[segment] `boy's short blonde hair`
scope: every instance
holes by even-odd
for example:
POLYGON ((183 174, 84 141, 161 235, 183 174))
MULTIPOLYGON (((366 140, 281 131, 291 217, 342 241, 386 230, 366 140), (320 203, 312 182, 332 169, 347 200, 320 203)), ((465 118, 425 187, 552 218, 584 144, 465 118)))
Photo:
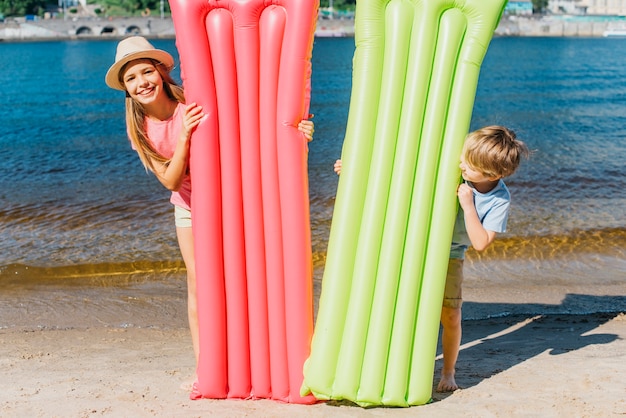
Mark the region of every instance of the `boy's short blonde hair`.
POLYGON ((464 145, 462 154, 466 163, 473 169, 483 174, 487 177, 493 177, 502 178, 510 176, 515 172, 519 165, 522 157, 528 157, 529 151, 526 145, 521 141, 517 139, 515 132, 505 127, 493 125, 485 127, 470 133, 466 138, 464 145))

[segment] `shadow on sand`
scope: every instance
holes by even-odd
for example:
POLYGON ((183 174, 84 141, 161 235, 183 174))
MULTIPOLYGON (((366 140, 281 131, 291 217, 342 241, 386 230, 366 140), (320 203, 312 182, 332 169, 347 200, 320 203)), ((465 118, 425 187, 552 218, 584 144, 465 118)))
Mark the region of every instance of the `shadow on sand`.
MULTIPOLYGON (((561 304, 556 306, 525 304, 498 305, 498 309, 511 312, 527 312, 478 320, 463 321, 463 337, 457 367, 457 382, 461 388, 469 388, 490 377, 506 370, 546 351, 551 355, 558 355, 580 349, 593 344, 609 344, 619 337, 614 334, 588 333, 616 317, 626 307, 626 296, 600 296, 568 294, 561 304), (476 363, 489 356, 491 367, 487 370, 484 364, 477 368, 476 363), (584 311, 582 307, 594 307, 589 311, 584 311)), ((436 364, 433 391, 433 401, 444 400, 451 393, 438 393, 434 390, 439 380, 441 365, 440 345, 436 364)), ((490 308, 485 304, 466 302, 463 310, 470 310, 473 305, 481 305, 479 309, 490 308)))

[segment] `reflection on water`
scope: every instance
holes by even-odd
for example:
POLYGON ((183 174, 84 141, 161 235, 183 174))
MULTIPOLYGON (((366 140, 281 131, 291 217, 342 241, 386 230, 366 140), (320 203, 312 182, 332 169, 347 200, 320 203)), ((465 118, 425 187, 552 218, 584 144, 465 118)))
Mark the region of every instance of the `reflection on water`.
POLYGON ((471 268, 471 276, 488 280, 503 288, 510 286, 522 288, 536 285, 553 286, 586 286, 590 288, 616 285, 621 288, 621 293, 626 294, 626 284, 624 280, 626 273, 626 231, 622 229, 611 229, 596 231, 578 231, 569 235, 555 236, 533 236, 498 239, 486 250, 480 253, 470 249, 467 254, 467 263, 471 268))
POLYGON ((612 257, 626 259, 626 230, 622 229, 593 230, 575 231, 567 235, 556 235, 517 237, 497 239, 488 249, 480 253, 469 249, 469 255, 473 258, 484 261, 502 259, 540 260, 553 259, 574 259, 592 256, 601 257, 612 257))
POLYGON ((128 263, 117 263, 89 264, 53 267, 41 267, 18 264, 12 264, 0 267, 0 282, 4 291, 16 288, 57 285, 72 287, 88 286, 97 287, 126 286, 146 279, 150 274, 154 275, 154 280, 159 280, 172 274, 184 273, 185 269, 183 261, 160 261, 156 262, 142 261, 136 261, 128 263))

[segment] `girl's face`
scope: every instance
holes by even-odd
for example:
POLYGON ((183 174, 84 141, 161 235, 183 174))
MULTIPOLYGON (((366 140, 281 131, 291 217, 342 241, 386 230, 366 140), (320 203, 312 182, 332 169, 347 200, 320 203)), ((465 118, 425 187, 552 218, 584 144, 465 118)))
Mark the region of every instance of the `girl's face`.
POLYGON ((151 60, 147 59, 139 59, 128 64, 122 76, 122 80, 127 91, 133 99, 145 106, 154 102, 160 95, 164 93, 162 77, 151 60))

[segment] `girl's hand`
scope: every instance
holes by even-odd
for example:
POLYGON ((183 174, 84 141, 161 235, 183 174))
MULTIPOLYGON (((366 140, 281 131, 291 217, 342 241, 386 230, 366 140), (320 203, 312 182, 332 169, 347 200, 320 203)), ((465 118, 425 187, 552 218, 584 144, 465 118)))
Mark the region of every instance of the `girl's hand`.
POLYGON ((334 170, 337 175, 339 175, 341 174, 342 166, 342 161, 341 159, 337 159, 334 165, 334 170))
POLYGON ((473 189, 465 183, 461 183, 458 187, 457 192, 458 199, 460 204, 464 211, 468 212, 470 208, 474 208, 474 196, 473 189))
POLYGON ((311 142, 313 138, 314 128, 314 124, 312 121, 308 120, 302 120, 298 125, 298 130, 303 133, 308 142, 311 142))
POLYGON ((198 126, 205 116, 204 112, 202 112, 202 107, 194 103, 190 103, 186 108, 183 117, 183 125, 180 140, 185 141, 189 140, 194 129, 198 126))

